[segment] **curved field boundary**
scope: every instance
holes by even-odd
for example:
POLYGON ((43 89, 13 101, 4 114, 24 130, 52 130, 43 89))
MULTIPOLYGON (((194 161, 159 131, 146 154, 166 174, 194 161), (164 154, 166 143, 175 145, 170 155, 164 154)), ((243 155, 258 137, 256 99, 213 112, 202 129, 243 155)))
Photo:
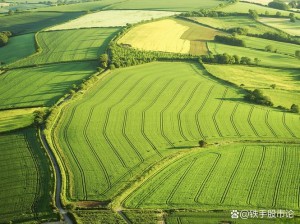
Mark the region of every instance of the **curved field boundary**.
POLYGON ((213 122, 214 122, 216 129, 220 137, 224 137, 223 136, 217 123, 216 116, 221 107, 223 103, 223 99, 224 99, 228 91, 228 89, 227 87, 224 91, 223 96, 222 94, 222 98, 219 103, 214 113, 213 114, 212 119, 213 117, 213 122))
POLYGON ((178 123, 179 131, 181 135, 185 141, 188 141, 187 137, 184 135, 182 127, 181 116, 182 112, 186 109, 187 106, 190 102, 194 95, 196 91, 199 87, 201 84, 202 83, 198 83, 192 91, 189 97, 185 103, 178 112, 177 115, 177 119, 178 123))
POLYGON ((166 204, 170 206, 172 205, 170 203, 171 201, 174 196, 174 195, 184 179, 185 179, 186 175, 188 174, 190 170, 198 159, 199 158, 194 158, 194 159, 191 163, 187 168, 176 184, 174 188, 173 188, 166 201, 166 204))
POLYGON ((211 177, 215 169, 215 168, 219 161, 221 157, 221 154, 219 153, 212 152, 212 154, 216 154, 217 156, 207 175, 206 176, 197 192, 197 193, 194 198, 194 202, 199 203, 199 198, 201 195, 203 191, 205 186, 211 177))
POLYGON ((182 224, 181 218, 179 217, 177 217, 176 220, 178 224, 182 224))
POLYGON ((146 140, 156 152, 160 157, 162 157, 161 153, 158 151, 154 144, 148 137, 145 132, 145 115, 146 111, 150 109, 158 99, 165 90, 171 83, 174 80, 169 80, 168 83, 166 83, 158 94, 154 99, 142 112, 142 117, 141 128, 141 132, 143 136, 146 140))
POLYGON ((201 105, 197 111, 196 111, 195 115, 195 119, 197 126, 198 131, 202 138, 205 139, 206 139, 206 138, 203 133, 201 129, 200 123, 199 120, 199 115, 202 110, 204 107, 212 91, 215 86, 214 85, 212 86, 211 87, 207 93, 207 95, 206 95, 204 100, 203 100, 201 105))
POLYGON ((298 194, 298 208, 300 208, 300 187, 299 185, 298 194))
POLYGON ((249 112, 247 120, 250 126, 254 133, 257 137, 261 137, 260 136, 253 125, 251 121, 251 119, 252 113, 254 109, 254 106, 252 106, 249 112))
POLYGON ((85 174, 83 169, 81 166, 77 157, 73 151, 73 150, 69 141, 69 139, 67 135, 67 131, 70 126, 71 122, 72 121, 76 110, 78 106, 77 104, 76 106, 74 106, 71 112, 71 114, 67 122, 67 123, 64 128, 63 133, 64 138, 68 148, 78 168, 80 172, 81 179, 82 185, 83 196, 86 201, 87 199, 86 180, 85 174))
POLYGON ((296 138, 295 134, 293 133, 291 129, 290 129, 286 123, 286 114, 284 111, 282 119, 283 124, 287 130, 291 135, 292 137, 296 138))
POLYGON ((221 204, 225 203, 224 202, 230 187, 233 181, 233 180, 235 177, 240 165, 244 155, 246 147, 243 147, 242 151, 241 152, 240 156, 236 165, 233 172, 232 173, 228 182, 225 189, 220 201, 221 204))
POLYGON ((268 121, 269 120, 269 116, 270 110, 267 110, 266 114, 265 115, 265 122, 269 129, 272 133, 274 137, 278 138, 278 136, 271 126, 268 121))
POLYGON ((239 138, 240 136, 241 138, 241 135, 236 125, 235 126, 234 118, 236 111, 239 105, 239 103, 237 103, 234 108, 230 116, 230 120, 232 125, 235 130, 235 131, 239 138))
POLYGON ((173 102, 184 86, 185 84, 186 86, 187 81, 184 81, 177 90, 173 96, 163 109, 160 112, 160 128, 161 134, 164 138, 169 144, 172 147, 174 147, 174 145, 171 141, 166 135, 164 131, 164 113, 173 102))
POLYGON ((275 207, 277 202, 280 186, 282 181, 282 177, 286 162, 286 147, 284 147, 283 152, 282 160, 278 176, 276 182, 275 190, 274 193, 273 198, 272 207, 275 207))
POLYGON ((265 158, 266 151, 266 147, 264 145, 263 147, 261 157, 259 164, 257 168, 253 179, 251 183, 250 189, 247 197, 247 204, 250 205, 251 205, 251 200, 254 190, 255 184, 261 171, 265 158))
POLYGON ((105 177, 105 179, 107 183, 107 189, 104 190, 104 192, 108 191, 111 187, 111 184, 109 176, 107 171, 102 161, 96 152, 96 151, 93 146, 89 138, 88 139, 87 131, 95 106, 96 105, 94 105, 89 112, 89 114, 83 130, 83 135, 89 147, 97 161, 99 165, 99 166, 103 173, 105 177))

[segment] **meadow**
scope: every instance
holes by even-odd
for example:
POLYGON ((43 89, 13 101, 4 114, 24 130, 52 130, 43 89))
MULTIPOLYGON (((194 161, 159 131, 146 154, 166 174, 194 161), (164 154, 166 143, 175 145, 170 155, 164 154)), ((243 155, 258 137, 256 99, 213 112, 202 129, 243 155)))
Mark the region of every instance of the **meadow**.
POLYGON ((70 30, 60 31, 42 32, 37 35, 38 42, 40 46, 40 53, 31 56, 10 65, 10 67, 18 67, 31 65, 35 65, 59 62, 72 61, 95 60, 104 52, 110 39, 115 35, 119 28, 95 28, 93 29, 86 29, 70 30))
POLYGON ((277 33, 279 32, 275 29, 271 28, 256 21, 252 19, 247 16, 228 16, 224 17, 215 18, 209 17, 196 17, 192 18, 192 19, 205 25, 207 25, 215 28, 224 29, 228 29, 238 27, 242 27, 247 29, 248 33, 257 34, 262 34, 266 32, 270 32, 277 33))
POLYGON ((31 34, 26 34, 18 36, 10 37, 8 45, 5 46, 0 48, 0 61, 1 63, 6 64, 16 61, 32 54, 35 52, 35 49, 34 34, 30 33, 31 34))
POLYGON ((7 30, 11 31, 14 35, 18 35, 36 32, 47 27, 68 21, 75 18, 79 17, 83 13, 79 13, 73 12, 75 13, 52 12, 30 12, 26 13, 22 13, 9 16, 4 16, 0 17, 0 31, 7 31, 7 30))
POLYGON ((79 18, 63 24, 49 28, 48 30, 54 30, 77 29, 84 28, 103 27, 119 27, 126 26, 128 23, 131 24, 163 17, 171 16, 178 13, 174 12, 162 11, 138 10, 108 10, 106 11, 102 11, 94 13, 88 14, 79 18), (119 19, 122 18, 122 20, 119 19))
POLYGON ((53 188, 53 179, 51 176, 49 161, 41 149, 41 146, 37 140, 36 131, 32 128, 28 128, 21 131, 13 132, 6 134, 0 134, 1 171, 0 175, 1 179, 0 204, 0 223, 7 223, 11 222, 16 223, 25 223, 34 220, 46 220, 57 217, 53 213, 50 203, 51 201, 51 196, 50 194, 53 188))
POLYGON ((298 20, 297 19, 294 23, 289 21, 291 20, 290 19, 284 18, 260 18, 259 21, 270 26, 281 30, 291 35, 300 36, 300 21, 298 20))
POLYGON ((77 63, 69 63, 49 65, 47 66, 12 70, 0 75, 0 109, 12 108, 46 106, 51 106, 59 99, 71 89, 73 84, 78 84, 82 82, 81 80, 87 78, 97 71, 95 71, 96 66, 95 62, 79 62, 77 63))
POLYGON ((215 35, 222 33, 222 32, 187 21, 176 19, 165 19, 157 21, 136 26, 118 40, 118 43, 121 44, 129 45, 135 48, 144 50, 159 51, 197 55, 206 54, 207 52, 206 41, 213 40, 215 35))
MULTIPOLYGON (((64 108, 60 121, 52 133, 57 152, 65 157, 62 161, 67 173, 67 197, 73 200, 106 200, 114 196, 124 185, 130 179, 136 180, 143 170, 148 166, 175 152, 185 151, 189 162, 195 159, 184 149, 197 147, 199 139, 204 139, 212 143, 220 144, 220 150, 223 141, 235 139, 244 140, 289 141, 293 142, 300 137, 300 129, 297 123, 299 115, 279 112, 273 109, 244 103, 237 89, 219 83, 209 76, 200 65, 176 62, 169 63, 157 62, 114 71, 85 95, 64 108)), ((152 206, 157 206, 156 202, 152 201, 152 206)), ((181 175, 179 171, 175 176, 181 175)))
MULTIPOLYGON (((261 61, 257 64, 270 67, 289 68, 299 68, 300 66, 298 62, 299 61, 297 58, 290 56, 276 53, 268 52, 267 52, 263 50, 256 50, 248 48, 243 47, 239 47, 228 45, 211 42, 208 42, 208 46, 210 51, 215 54, 220 54, 227 53, 231 55, 237 55, 240 57, 247 57, 251 58, 252 62, 254 62, 254 58, 257 58, 261 61)), ((259 42, 254 43, 256 47, 257 45, 255 44, 261 44, 261 42, 257 41, 259 42)))

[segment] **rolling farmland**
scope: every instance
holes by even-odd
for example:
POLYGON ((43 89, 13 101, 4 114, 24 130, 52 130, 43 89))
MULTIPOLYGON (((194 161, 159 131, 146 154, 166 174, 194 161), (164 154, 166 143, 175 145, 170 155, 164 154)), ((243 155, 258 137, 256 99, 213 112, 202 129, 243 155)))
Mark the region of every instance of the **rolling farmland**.
POLYGON ((97 28, 93 29, 85 29, 73 30, 61 31, 43 32, 38 34, 38 43, 40 44, 41 52, 38 54, 33 55, 17 62, 10 66, 15 67, 43 64, 58 62, 71 61, 96 60, 99 55, 104 52, 109 41, 118 30, 117 28, 97 28))
POLYGON ((12 220, 20 223, 24 223, 27 221, 55 218, 50 207, 51 197, 49 194, 52 190, 53 184, 53 179, 50 177, 49 162, 41 149, 41 147, 36 138, 35 130, 31 128, 27 128, 22 131, 15 132, 7 134, 0 134, 1 171, 0 175, 1 179, 0 204, 0 223, 7 223, 12 220))
POLYGON ((300 21, 298 20, 297 19, 294 23, 290 22, 290 19, 280 18, 261 18, 259 21, 268 25, 269 26, 276 27, 274 28, 280 29, 287 33, 291 35, 300 36, 300 21))
POLYGON ((207 53, 206 41, 213 40, 215 35, 220 34, 221 32, 199 25, 189 22, 181 20, 167 19, 149 23, 143 24, 135 27, 127 33, 120 39, 118 41, 119 44, 124 44, 132 46, 132 47, 145 50, 160 51, 198 55, 207 53))
POLYGON ((76 63, 66 63, 33 68, 19 69, 12 70, 0 75, 0 109, 25 107, 48 106, 54 105, 54 103, 71 89, 73 84, 80 83, 82 79, 87 78, 95 72, 95 62, 80 62, 76 63))
POLYGON ((193 64, 172 62, 174 63, 155 63, 119 70, 99 84, 80 100, 67 106, 55 133, 57 150, 65 155, 65 165, 68 171, 72 170, 72 175, 67 181, 70 198, 78 200, 93 200, 97 198, 104 200, 115 194, 115 190, 122 186, 122 182, 137 174, 137 169, 140 171, 150 164, 171 153, 175 149, 179 150, 188 147, 195 147, 199 139, 206 139, 210 141, 216 141, 223 139, 265 139, 269 141, 288 139, 295 141, 300 135, 300 129, 297 125, 300 116, 281 112, 239 102, 241 97, 235 90, 217 83, 208 77, 204 70, 193 64), (81 157, 82 152, 85 152, 85 157, 81 157), (173 69, 179 72, 173 74, 173 69), (105 157, 101 155, 110 155, 105 157))

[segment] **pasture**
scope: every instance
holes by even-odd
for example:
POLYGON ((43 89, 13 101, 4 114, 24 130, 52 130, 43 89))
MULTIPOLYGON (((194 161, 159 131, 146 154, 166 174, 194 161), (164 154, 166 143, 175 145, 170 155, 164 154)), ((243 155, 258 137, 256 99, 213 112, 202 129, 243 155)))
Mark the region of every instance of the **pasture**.
POLYGON ((290 22, 290 19, 284 18, 260 18, 259 21, 270 26, 281 30, 291 35, 298 36, 300 36, 300 21, 298 20, 295 21, 297 22, 290 22))
POLYGON ((118 40, 118 44, 126 44, 138 49, 156 51, 161 51, 168 52, 189 54, 196 55, 206 54, 207 52, 206 41, 214 39, 214 36, 222 32, 196 24, 194 23, 176 19, 166 19, 157 21, 136 26, 118 40))
POLYGON ((279 32, 275 29, 271 28, 256 21, 252 19, 247 16, 228 16, 224 17, 217 18, 207 17, 197 17, 191 18, 194 20, 203 24, 216 28, 224 29, 228 29, 238 27, 242 27, 247 29, 249 33, 256 34, 262 34, 266 32, 270 32, 277 33, 279 32))
MULTIPOLYGON (((220 54, 227 53, 231 55, 237 55, 240 57, 247 57, 251 58, 253 64, 254 58, 258 58, 260 60, 259 65, 267 66, 277 68, 275 67, 284 68, 299 68, 300 66, 298 62, 299 61, 297 58, 290 56, 276 53, 266 52, 262 50, 256 50, 248 48, 243 47, 239 47, 228 45, 211 42, 208 43, 209 50, 215 54, 220 54)), ((256 44, 260 44, 259 40, 256 44)))
POLYGON ((110 40, 118 30, 118 28, 95 28, 93 29, 87 29, 69 30, 59 31, 43 32, 39 33, 37 38, 41 48, 41 52, 33 55, 10 65, 12 67, 17 67, 31 65, 35 65, 51 63, 57 62, 74 61, 92 60, 96 60, 100 54, 104 53, 106 49, 107 45, 110 40))
POLYGON ((300 180, 300 176, 298 171, 299 157, 299 146, 274 145, 234 145, 212 148, 203 152, 197 151, 186 156, 173 163, 166 168, 157 172, 151 176, 125 200, 125 206, 136 208, 192 208, 201 206, 201 209, 234 209, 257 208, 261 207, 277 209, 297 209, 299 205, 299 195, 298 184, 300 180))
POLYGON ((162 17, 171 16, 178 13, 175 12, 161 11, 135 10, 108 10, 106 11, 102 11, 94 13, 88 14, 79 18, 63 24, 49 28, 48 30, 54 30, 77 29, 82 28, 105 27, 119 27, 126 26, 128 23, 131 24, 137 23, 141 21, 145 21, 162 17))
POLYGON ((0 62, 4 64, 6 64, 11 63, 30 55, 34 53, 35 49, 34 34, 23 34, 25 35, 15 36, 10 38, 9 41, 8 45, 5 46, 0 48, 0 62))
MULTIPOLYGON (((199 65, 180 62, 156 62, 134 67, 116 70, 99 83, 80 99, 69 104, 64 108, 60 121, 52 132, 55 147, 63 156, 67 174, 67 196, 72 200, 107 200, 116 194, 130 180, 136 180, 144 169, 150 165, 173 153, 186 153, 189 161, 193 161, 202 150, 195 149, 195 153, 188 153, 187 148, 197 147, 199 139, 205 139, 209 142, 218 144, 224 141, 239 140, 296 141, 300 136, 299 115, 279 112, 271 108, 248 104, 242 101, 242 95, 235 89, 217 82, 199 65)), ((186 163, 182 163, 182 169, 177 173, 176 177, 182 173, 186 163)), ((239 152, 233 148, 229 155, 239 152)), ((152 201, 150 206, 156 207, 157 202, 152 201)))
POLYGON ((79 62, 77 63, 71 63, 57 64, 40 67, 12 70, 0 75, 0 109, 11 108, 47 106, 53 105, 54 103, 71 89, 73 84, 81 83, 81 80, 87 78, 95 73, 96 63, 94 62, 79 62))
POLYGON ((19 35, 23 34, 36 32, 47 27, 59 24, 70 20, 76 18, 83 13, 74 13, 52 12, 29 12, 27 13, 16 14, 12 16, 4 16, 0 17, 0 31, 4 31, 9 30, 15 35, 19 35))
POLYGON ((5 110, 0 110, 0 132, 4 132, 13 130, 29 126, 33 123, 34 117, 33 112, 39 109, 40 108, 25 108, 25 109, 5 110))
POLYGON ((0 178, 1 176, 0 196, 0 223, 7 223, 11 222, 16 223, 25 223, 33 220, 38 221, 44 219, 55 218, 52 210, 50 206, 51 198, 50 192, 53 190, 53 178, 51 178, 50 164, 41 146, 37 140, 36 133, 33 128, 28 128, 21 131, 19 131, 7 134, 0 134, 0 141, 1 167, 0 178))

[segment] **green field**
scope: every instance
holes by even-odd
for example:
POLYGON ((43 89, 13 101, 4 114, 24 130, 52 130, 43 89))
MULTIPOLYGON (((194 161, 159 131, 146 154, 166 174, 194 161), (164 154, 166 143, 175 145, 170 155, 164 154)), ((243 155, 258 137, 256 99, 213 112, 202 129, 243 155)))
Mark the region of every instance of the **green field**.
POLYGON ((120 216, 113 212, 109 210, 77 210, 75 213, 76 220, 78 224, 85 224, 83 223, 90 224, 102 223, 109 224, 126 224, 126 223, 120 216))
POLYGON ((203 24, 216 28, 224 29, 228 29, 238 27, 242 27, 248 29, 248 32, 254 34, 262 34, 266 32, 270 32, 277 33, 279 32, 277 30, 264 25, 252 19, 247 16, 228 16, 224 17, 217 18, 205 17, 196 17, 192 19, 203 24))
POLYGON ((14 35, 18 35, 23 34, 36 32, 44 28, 61 23, 65 22, 78 17, 79 16, 83 14, 81 13, 72 13, 52 12, 30 12, 26 13, 16 14, 12 16, 4 16, 0 17, 0 31, 5 31, 7 30, 11 31, 14 35))
POLYGON ((290 22, 290 19, 286 18, 262 18, 261 17, 260 22, 267 24, 269 26, 274 27, 278 29, 280 29, 287 33, 291 35, 300 36, 300 21, 298 20, 297 20, 294 22, 290 22))
MULTIPOLYGON (((208 45, 210 51, 215 54, 220 54, 227 53, 231 55, 237 55, 241 57, 248 57, 252 59, 252 63, 254 60, 254 58, 258 58, 260 60, 259 65, 274 67, 289 68, 298 68, 300 67, 298 59, 294 57, 286 55, 276 53, 266 52, 263 50, 255 50, 248 48, 243 47, 239 47, 228 45, 211 42, 209 42, 208 45)), ((252 44, 257 47, 262 47, 264 42, 264 40, 260 42, 259 39, 258 39, 253 42, 253 39, 249 39, 252 44)), ((276 46, 284 46, 284 44, 279 44, 276 46)))
MULTIPOLYGON (((56 148, 64 155, 63 163, 66 167, 68 175, 67 184, 67 196, 73 200, 103 200, 115 195, 128 179, 137 177, 145 167, 163 157, 185 148, 196 147, 198 139, 204 139, 212 143, 235 139, 239 140, 246 140, 293 141, 300 137, 299 115, 284 113, 268 108, 246 104, 241 100, 242 96, 235 89, 212 80, 200 66, 194 64, 174 62, 170 63, 161 63, 157 62, 115 71, 101 82, 81 99, 64 108, 60 123, 54 131, 56 148), (80 156, 84 153, 84 157, 80 156)), ((154 207, 157 202, 153 202, 154 207)))
MULTIPOLYGON (((278 11, 282 14, 280 15, 288 16, 290 12, 288 11, 280 10, 263 6, 258 5, 244 2, 240 2, 233 4, 218 10, 216 11, 219 11, 231 13, 235 12, 242 13, 248 13, 249 11, 249 9, 254 10, 256 10, 258 14, 265 14, 266 11, 270 12, 269 13, 269 15, 275 15, 278 11)), ((300 14, 299 13, 295 13, 297 17, 298 15, 298 18, 300 14)))
POLYGON ((44 64, 58 62, 69 61, 92 60, 96 60, 99 55, 103 53, 106 49, 107 45, 109 41, 118 30, 118 28, 96 28, 94 29, 85 29, 73 30, 59 31, 43 32, 38 34, 38 41, 42 50, 41 53, 34 55, 19 61, 11 65, 13 67, 18 67, 22 66, 44 64))
POLYGON ((15 132, 8 134, 0 134, 1 169, 0 178, 1 176, 0 197, 0 223, 9 223, 10 220, 14 223, 25 223, 26 221, 43 220, 53 217, 53 212, 50 205, 51 199, 51 194, 53 187, 53 180, 49 166, 49 162, 41 146, 37 140, 36 131, 32 128, 28 128, 21 131, 15 132))
POLYGON ((292 69, 280 69, 262 68, 245 66, 223 65, 208 65, 204 65, 208 71, 212 74, 217 77, 231 82, 239 86, 239 85, 243 84, 244 88, 252 90, 258 88, 262 90, 265 94, 271 98, 275 106, 281 105, 289 109, 292 104, 300 104, 300 94, 299 89, 300 81, 298 77, 299 71, 292 69), (277 88, 273 89, 271 88, 270 84, 275 84, 277 88))
POLYGON ((17 36, 9 38, 9 44, 5 46, 0 48, 0 62, 7 64, 18 60, 31 54, 35 52, 34 34, 27 34, 23 35, 17 36))
POLYGON ((95 62, 81 62, 75 63, 67 63, 51 65, 40 67, 12 70, 5 73, 0 76, 0 109, 9 108, 27 107, 46 106, 51 106, 60 98, 65 94, 68 93, 74 83, 81 83, 81 80, 87 78, 97 71, 95 71, 96 66, 97 66, 95 62))

